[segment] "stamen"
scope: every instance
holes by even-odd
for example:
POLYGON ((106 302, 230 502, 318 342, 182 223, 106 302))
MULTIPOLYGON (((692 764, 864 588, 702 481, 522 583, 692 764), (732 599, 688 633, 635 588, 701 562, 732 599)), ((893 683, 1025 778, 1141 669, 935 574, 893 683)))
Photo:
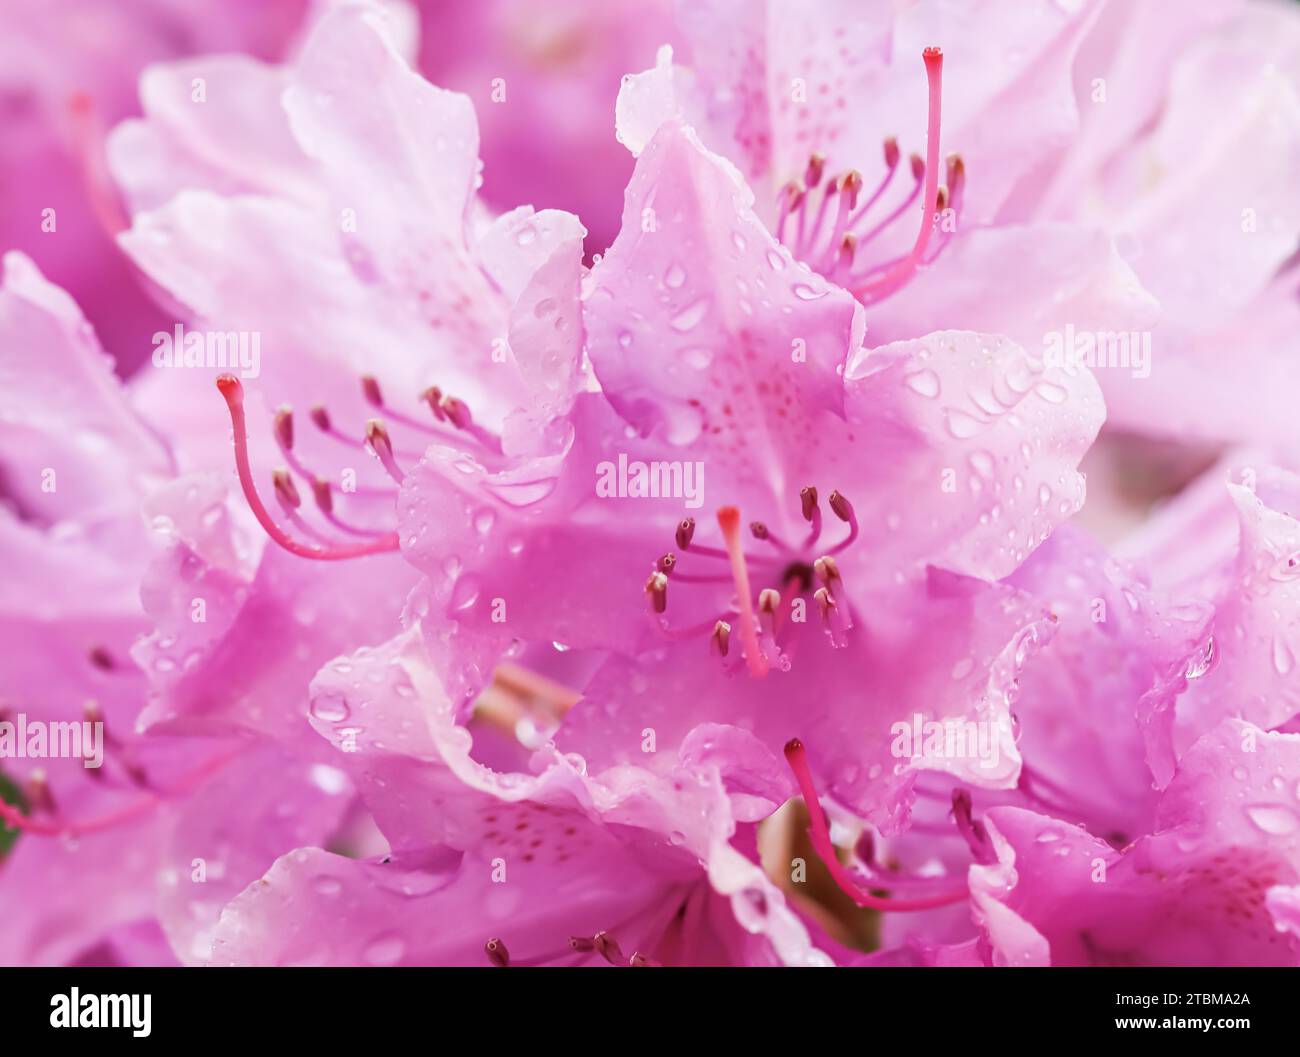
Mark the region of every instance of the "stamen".
POLYGON ((284 469, 277 469, 272 472, 274 493, 286 511, 293 511, 300 507, 301 499, 293 480, 288 471, 284 469))
POLYGON ((804 747, 796 737, 787 743, 784 751, 808 810, 810 825, 809 837, 814 848, 838 886, 859 906, 884 911, 920 911, 963 902, 968 898, 964 883, 960 890, 914 899, 881 898, 859 887, 840 861, 831 839, 826 817, 820 806, 815 785, 804 747))
POLYGON ((649 958, 639 952, 634 952, 628 962, 629 966, 634 967, 660 967, 662 963, 649 958))
POLYGON ((768 662, 759 645, 757 629, 753 611, 753 601, 750 586, 748 568, 745 561, 740 534, 740 513, 737 507, 727 506, 718 510, 717 519, 725 540, 737 593, 741 637, 747 665, 752 675, 761 677, 768 675, 768 662))
POLYGON ((818 494, 815 487, 809 486, 802 489, 800 493, 802 515, 811 525, 811 530, 803 545, 805 551, 819 540, 822 527, 822 516, 818 501, 818 494))
POLYGON ((89 652, 89 660, 93 666, 103 671, 110 671, 115 670, 116 664, 111 654, 102 646, 94 646, 89 652))
POLYGON ((805 171, 804 182, 808 188, 815 188, 820 182, 824 170, 825 162, 824 155, 814 152, 810 157, 805 171))
POLYGON ((828 498, 828 504, 834 514, 849 525, 849 534, 845 539, 831 549, 828 553, 832 555, 842 552, 856 540, 859 532, 859 527, 854 510, 850 502, 839 491, 832 491, 828 498))
POLYGON ((837 564, 833 558, 828 555, 815 559, 813 567, 814 573, 833 597, 841 593, 842 581, 837 564))
POLYGON ((247 445, 247 434, 242 385, 236 377, 230 374, 222 374, 217 379, 217 386, 226 402, 231 419, 236 468, 240 484, 251 511, 271 539, 288 551, 301 557, 323 560, 341 560, 373 554, 399 551, 399 542, 396 533, 387 532, 371 541, 362 544, 325 546, 303 543, 286 534, 269 514, 254 484, 247 445))
POLYGON ((731 632, 731 625, 723 620, 718 620, 714 626, 710 639, 711 649, 716 652, 718 656, 724 658, 728 655, 731 632))
POLYGON ((292 450, 294 437, 292 410, 289 405, 282 405, 276 412, 274 420, 274 430, 277 442, 281 449, 286 452, 292 450))
POLYGON ((510 965, 509 953, 503 942, 498 938, 492 937, 485 943, 485 951, 489 960, 495 966, 504 968, 510 965))
POLYGON ((691 517, 687 517, 680 522, 676 530, 676 540, 678 548, 685 551, 689 546, 693 538, 696 524, 695 519, 691 517))
POLYGON ((781 604, 781 595, 776 589, 766 588, 759 592, 758 600, 759 618, 765 632, 775 639, 777 619, 781 604))
POLYGON ((666 612, 668 578, 663 572, 655 571, 650 574, 645 585, 645 591, 649 599, 653 612, 660 614, 666 612))
POLYGON ((377 419, 367 420, 365 432, 366 441, 390 477, 400 486, 405 478, 405 474, 398 465, 394 456, 391 440, 383 423, 377 419))
POLYGON ((941 110, 942 53, 937 46, 924 49, 923 56, 927 71, 928 95, 927 147, 925 170, 925 192, 920 227, 912 250, 881 275, 854 292, 863 300, 878 300, 895 291, 911 277, 923 257, 930 238, 937 199, 939 162, 941 110))
POLYGON ((594 948, 608 962, 612 965, 622 965, 626 963, 618 944, 607 932, 600 931, 593 938, 594 948))

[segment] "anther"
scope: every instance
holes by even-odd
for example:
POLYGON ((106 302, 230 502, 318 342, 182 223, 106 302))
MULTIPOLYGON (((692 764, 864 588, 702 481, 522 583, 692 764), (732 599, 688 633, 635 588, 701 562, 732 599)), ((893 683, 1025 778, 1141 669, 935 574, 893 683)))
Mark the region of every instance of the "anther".
POLYGON ((594 948, 608 962, 613 965, 621 965, 626 964, 618 944, 607 932, 600 931, 593 938, 594 948))
POLYGON ((694 534, 696 522, 694 518, 689 517, 682 520, 678 525, 676 529, 676 541, 677 545, 680 550, 686 550, 689 546, 694 534))
POLYGON ((830 592, 834 595, 842 581, 835 559, 829 556, 824 556, 815 560, 813 566, 816 576, 830 592))
POLYGON ((800 490, 800 496, 802 515, 806 521, 813 522, 815 511, 817 511, 818 495, 816 488, 812 486, 806 486, 800 490))
POLYGON ((441 403, 443 395, 439 387, 435 386, 429 386, 421 395, 422 398, 428 405, 438 421, 446 421, 446 414, 441 403))
POLYGON ((660 967, 661 963, 647 957, 639 952, 634 952, 630 958, 628 964, 633 967, 660 967))
POLYGON ((776 626, 776 619, 781 603, 781 597, 779 592, 772 588, 766 588, 759 592, 758 601, 759 619, 768 634, 775 636, 776 626))
POLYGON ((509 953, 501 939, 493 937, 485 943, 485 951, 488 958, 495 967, 508 967, 510 963, 509 953))
POLYGON ((89 658, 92 665, 97 668, 104 671, 110 671, 116 669, 116 664, 111 654, 102 646, 95 646, 89 652, 89 658))
POLYGON ((324 407, 320 405, 313 406, 309 413, 310 417, 313 422, 321 431, 328 432, 331 428, 331 421, 327 411, 324 407))
POLYGON ((595 950, 595 944, 592 938, 588 937, 575 936, 571 936, 569 940, 569 945, 572 950, 576 952, 585 953, 590 952, 595 950))
POLYGON ((947 187, 941 185, 936 192, 936 199, 935 208, 936 212, 941 212, 947 208, 949 200, 949 193, 947 187))
POLYGON ((838 249, 837 260, 837 267, 844 268, 850 268, 855 258, 857 239, 855 235, 849 233, 844 236, 838 249))
POLYGON ((668 578, 661 570, 650 573, 645 585, 645 591, 650 601, 653 611, 658 614, 666 612, 668 578))
POLYGON ((762 521, 755 521, 750 523, 750 530, 753 537, 758 540, 763 541, 769 539, 770 535, 768 528, 762 521))
POLYGON ((366 422, 365 433, 365 438, 383 466, 396 483, 400 484, 404 481, 405 475, 396 462, 393 451, 391 439, 383 423, 377 419, 371 419, 366 422))
POLYGON ((275 412, 274 423, 274 430, 277 440, 283 449, 292 450, 294 437, 294 428, 292 410, 289 405, 283 405, 275 412))
POLYGON ((885 139, 883 145, 884 160, 887 167, 891 169, 895 167, 900 159, 900 148, 896 137, 890 136, 885 139))
POLYGON ((822 615, 822 620, 828 622, 831 618, 831 611, 836 609, 835 601, 826 588, 817 588, 813 594, 813 600, 816 604, 819 614, 822 615))
POLYGON ((715 625, 710 637, 711 648, 721 657, 725 658, 728 654, 731 631, 731 625, 725 621, 719 619, 715 625))
POLYGON ((840 179, 840 192, 847 197, 849 209, 856 207, 858 195, 862 188, 863 182, 861 175, 855 170, 849 170, 840 179))
POLYGON ((376 407, 383 407, 382 395, 376 378, 371 375, 365 375, 361 377, 361 382, 363 394, 368 403, 376 407))
POLYGON ((39 768, 31 771, 24 784, 24 796, 33 811, 42 811, 55 815, 57 808, 44 770, 39 768))
POLYGON ((853 518, 854 514, 852 506, 849 502, 838 490, 833 490, 828 497, 828 505, 834 514, 843 521, 850 522, 853 518))
POLYGON ((913 152, 909 158, 911 173, 914 179, 919 181, 925 176, 925 160, 919 155, 913 152))
POLYGON ((670 574, 675 567, 677 560, 675 554, 669 552, 659 558, 656 563, 656 567, 659 572, 666 574, 670 574))
POLYGON ((312 478, 311 485, 315 502, 320 510, 324 513, 332 513, 332 493, 330 483, 323 477, 317 475, 312 478))
POLYGON ((301 504, 301 499, 292 477, 288 471, 279 467, 272 472, 272 476, 275 494, 282 506, 287 510, 296 510, 301 504))
POLYGON ((465 429, 472 423, 472 417, 466 404, 458 398, 447 395, 442 397, 440 405, 448 421, 458 428, 465 429))
POLYGON ((804 182, 808 188, 816 187, 820 182, 824 171, 825 159, 824 155, 815 152, 810 156, 805 173, 804 182))

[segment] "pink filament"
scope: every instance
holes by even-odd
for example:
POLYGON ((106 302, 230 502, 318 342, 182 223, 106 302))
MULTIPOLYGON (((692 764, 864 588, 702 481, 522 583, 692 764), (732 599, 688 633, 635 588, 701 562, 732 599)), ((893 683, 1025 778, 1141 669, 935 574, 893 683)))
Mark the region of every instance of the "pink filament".
POLYGON ((964 902, 967 897, 966 889, 915 899, 887 899, 876 896, 858 886, 848 870, 839 860, 831 840, 826 818, 820 807, 816 789, 803 745, 799 739, 793 739, 785 746, 785 754, 809 811, 810 821, 810 837, 814 848, 838 886, 859 906, 884 911, 921 911, 964 902))

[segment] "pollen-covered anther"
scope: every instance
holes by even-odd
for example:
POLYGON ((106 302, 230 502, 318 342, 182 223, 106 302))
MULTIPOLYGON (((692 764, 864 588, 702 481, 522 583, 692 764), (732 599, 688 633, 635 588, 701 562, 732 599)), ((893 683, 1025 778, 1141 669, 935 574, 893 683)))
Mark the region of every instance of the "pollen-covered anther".
POLYGON ((660 557, 656 562, 656 570, 669 576, 676 565, 677 561, 675 554, 669 552, 660 557))
POLYGON ((689 547, 694 535, 696 523, 694 518, 688 517, 678 523, 675 535, 677 545, 679 549, 685 550, 689 547))
POLYGON ((716 623, 710 636, 710 648, 719 656, 724 658, 728 655, 731 632, 731 625, 725 621, 720 619, 716 623))
POLYGON ((446 413, 442 406, 443 393, 438 386, 430 386, 422 392, 421 397, 428 405, 437 420, 446 421, 446 413))
POLYGON ((850 502, 837 490, 833 490, 828 497, 828 505, 837 517, 846 522, 852 522, 854 515, 853 508, 850 502))
POLYGON ((278 442, 286 451, 292 449, 294 440, 294 428, 292 408, 286 404, 277 409, 274 418, 274 432, 278 442))
POLYGON ((600 931, 593 938, 593 943, 596 951, 608 962, 613 965, 625 965, 626 961, 616 940, 606 932, 600 931))
POLYGON ((883 155, 886 166, 891 169, 896 166, 901 156, 900 149, 897 138, 893 136, 889 136, 883 142, 883 155))
POLYGON ((367 402, 376 407, 383 407, 382 395, 376 378, 372 375, 362 375, 361 382, 363 395, 367 402))
POLYGON ((949 193, 947 187, 941 185, 936 192, 936 204, 935 206, 936 212, 941 212, 948 208, 949 200, 949 193))
POLYGON ((810 157, 805 171, 804 182, 808 188, 814 188, 820 183, 824 170, 826 160, 824 155, 814 152, 810 157))
POLYGON ((440 401, 440 405, 446 418, 453 425, 461 429, 467 428, 472 422, 472 417, 468 406, 458 398, 445 394, 440 401))
POLYGON ((492 937, 485 944, 485 952, 490 962, 496 967, 508 967, 510 963, 509 953, 503 942, 498 938, 492 937))
POLYGON ((396 462, 390 436, 382 421, 370 418, 365 425, 365 440, 391 478, 399 485, 403 482, 405 475, 396 462))
POLYGON ((807 188, 801 181, 793 180, 784 185, 783 192, 786 200, 785 204, 788 210, 792 212, 797 211, 803 203, 807 193, 807 188))
POLYGON ((654 613, 661 614, 666 612, 668 579, 664 572, 656 571, 651 573, 645 584, 645 591, 654 613))
POLYGON ((42 811, 49 814, 55 814, 58 810, 45 771, 40 768, 32 770, 23 784, 23 790, 25 798, 33 811, 42 811))
POLYGON ((843 582, 835 559, 829 556, 822 556, 815 560, 813 566, 814 572, 818 579, 833 595, 837 593, 843 582))
POLYGON ((844 235, 837 252, 837 266, 847 268, 852 265, 856 251, 857 237, 851 233, 844 235))
POLYGON ((948 156, 946 160, 946 182, 949 188, 954 191, 965 180, 965 165, 961 154, 955 153, 948 156))
POLYGON ((857 198, 863 186, 863 180, 861 174, 856 170, 849 170, 840 177, 839 186, 840 193, 846 196, 849 208, 855 208, 857 204, 857 198))
POLYGON ((333 508, 331 485, 323 476, 315 475, 311 482, 314 499, 319 509, 325 513, 331 513, 333 508))
POLYGON ((301 499, 293 479, 288 470, 279 468, 272 472, 273 485, 277 499, 286 510, 296 510, 301 504, 301 499))
POLYGON ((819 613, 823 621, 829 623, 832 613, 839 607, 826 587, 820 587, 814 593, 814 600, 817 604, 819 613))
POLYGON ((760 623, 768 634, 774 637, 776 632, 776 620, 781 604, 781 595, 776 589, 766 588, 759 592, 757 603, 760 623))

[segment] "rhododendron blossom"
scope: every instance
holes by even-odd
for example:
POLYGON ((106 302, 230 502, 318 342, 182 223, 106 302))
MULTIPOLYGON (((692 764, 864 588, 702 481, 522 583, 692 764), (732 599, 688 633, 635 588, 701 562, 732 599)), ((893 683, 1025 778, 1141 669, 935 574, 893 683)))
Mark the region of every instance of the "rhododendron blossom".
MULTIPOLYGON (((1300 450, 1295 445, 1300 13, 1279 4, 1197 0, 1172 23, 1155 0, 838 2, 587 3, 448 5, 342 0, 211 28, 200 11, 183 43, 104 54, 74 107, 76 150, 44 173, 27 168, 0 281, 0 530, 9 560, 0 599, 0 901, 17 923, 0 931, 0 961, 18 965, 898 966, 1298 965, 1300 958, 1300 450), (41 197, 76 175, 84 214, 38 236, 41 197), (98 303, 123 282, 146 311, 98 303), (71 723, 100 739, 65 752, 71 723)), ((15 74, 14 106, 60 91, 15 74)), ((35 40, 40 16, 2 14, 35 40)))

